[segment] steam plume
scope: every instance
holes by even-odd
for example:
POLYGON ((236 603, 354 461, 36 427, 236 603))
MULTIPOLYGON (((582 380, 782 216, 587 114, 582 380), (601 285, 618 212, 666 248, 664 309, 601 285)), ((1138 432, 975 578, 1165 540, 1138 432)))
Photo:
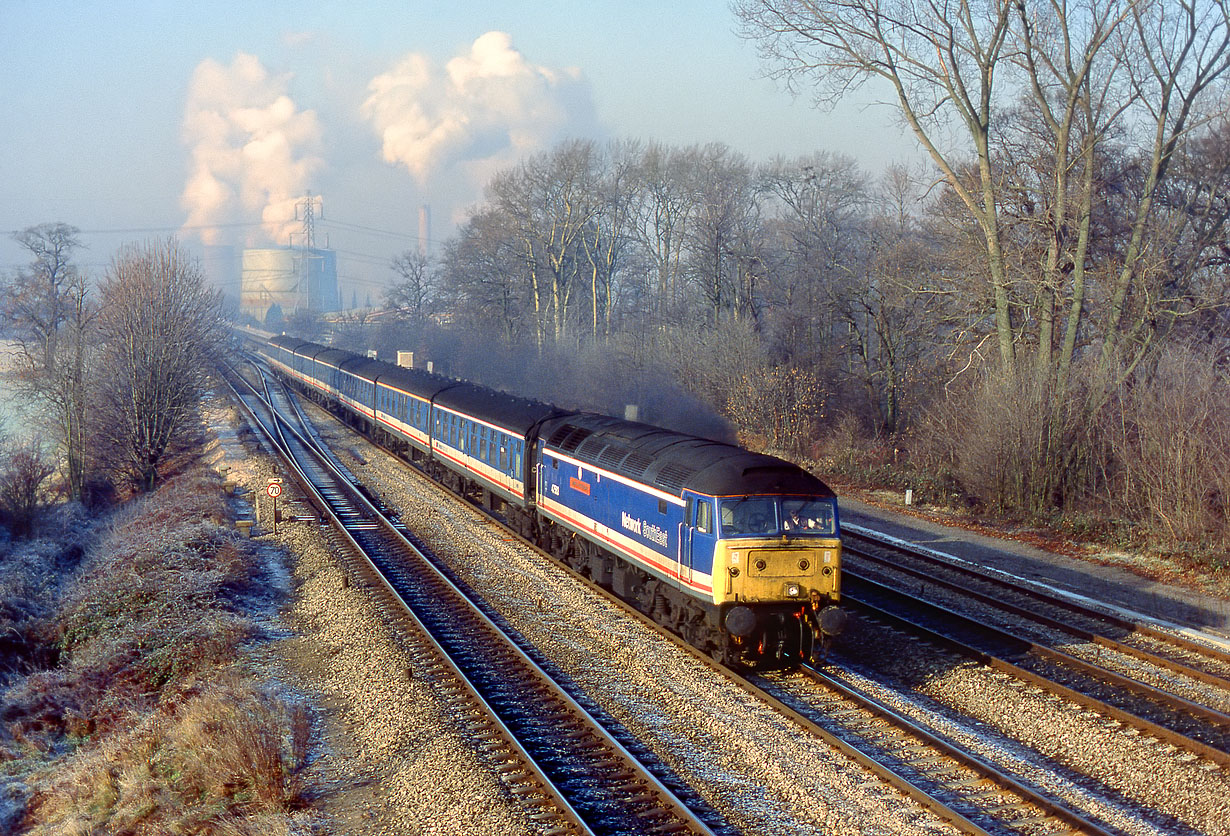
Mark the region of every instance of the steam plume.
POLYGON ((421 184, 457 166, 476 184, 481 184, 496 170, 571 133, 592 133, 593 111, 588 86, 577 69, 556 70, 531 64, 512 45, 510 35, 492 30, 478 38, 467 53, 452 58, 441 70, 421 54, 409 54, 389 71, 372 79, 361 112, 382 139, 384 160, 405 166, 421 184))
MULTIPOLYGON (((321 167, 319 126, 314 110, 299 111, 287 92, 291 74, 271 75, 255 56, 239 52, 228 67, 208 58, 194 70, 186 105, 183 137, 191 152, 191 169, 180 203, 189 213, 185 226, 208 226, 249 219, 259 211, 263 231, 274 243, 286 243, 288 233, 298 227, 294 222, 294 202, 304 193, 314 172, 321 167)), ((201 229, 200 236, 206 245, 219 243, 221 236, 217 229, 201 229)), ((249 235, 249 245, 259 242, 249 235)))

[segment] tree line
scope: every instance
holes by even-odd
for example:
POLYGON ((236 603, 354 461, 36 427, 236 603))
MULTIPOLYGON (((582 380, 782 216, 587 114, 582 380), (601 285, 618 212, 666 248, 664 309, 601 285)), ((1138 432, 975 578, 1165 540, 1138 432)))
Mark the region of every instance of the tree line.
MULTIPOLYGON (((622 370, 606 379, 659 377, 710 405, 746 437, 799 456, 829 453, 853 466, 1014 514, 1129 520, 1169 541, 1226 543, 1230 499, 1230 431, 1218 403, 1230 402, 1227 261, 1230 22, 1223 2, 945 2, 750 0, 735 5, 744 35, 760 46, 768 68, 799 90, 830 100, 872 77, 886 84, 930 164, 869 174, 849 158, 832 152, 756 164, 722 143, 679 148, 656 143, 567 141, 501 172, 436 259, 408 252, 394 265, 399 279, 386 301, 421 332, 429 312, 458 332, 485 336, 553 370, 581 360, 622 370)), ((489 348, 474 350, 476 377, 499 365, 489 348)), ((601 396, 593 383, 580 399, 593 407, 601 396)))
POLYGON ((220 292, 207 287, 201 267, 174 239, 125 246, 112 259, 101 282, 94 283, 72 260, 81 243, 78 229, 64 223, 45 223, 22 230, 13 237, 30 256, 30 263, 4 278, 0 306, 6 336, 17 346, 17 362, 12 374, 19 394, 31 403, 39 424, 30 440, 5 442, 0 457, 0 490, 10 523, 19 533, 29 527, 47 477, 58 471, 65 497, 89 503, 104 500, 119 490, 152 490, 164 461, 192 432, 205 379, 225 335, 220 292))

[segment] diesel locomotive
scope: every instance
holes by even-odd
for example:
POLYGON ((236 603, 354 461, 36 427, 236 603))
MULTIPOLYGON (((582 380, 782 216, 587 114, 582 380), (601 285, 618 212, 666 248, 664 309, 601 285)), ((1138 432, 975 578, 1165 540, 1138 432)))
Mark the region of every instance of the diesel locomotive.
POLYGON ((841 544, 837 498, 822 481, 796 465, 734 446, 639 423, 565 409, 415 369, 409 369, 282 335, 259 345, 275 372, 367 435, 397 452, 442 483, 499 516, 523 536, 720 661, 751 667, 789 666, 816 656, 844 628, 845 614, 840 608, 841 544))

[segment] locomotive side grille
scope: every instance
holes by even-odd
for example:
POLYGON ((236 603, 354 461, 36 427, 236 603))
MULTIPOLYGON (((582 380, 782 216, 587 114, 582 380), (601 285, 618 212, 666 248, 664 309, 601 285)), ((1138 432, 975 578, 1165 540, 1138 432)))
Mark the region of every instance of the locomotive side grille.
POLYGON ((558 447, 567 435, 576 429, 574 425, 568 424, 563 424, 555 430, 555 431, 549 438, 547 442, 549 446, 558 447))
POLYGON ((647 469, 653 462, 653 458, 644 453, 635 450, 628 453, 625 457, 620 466, 620 471, 625 474, 633 478, 641 478, 647 469))
POLYGON ((604 467, 613 468, 617 467, 625 457, 628 451, 624 445, 616 443, 608 443, 597 457, 597 462, 604 467))
POLYGON ((674 492, 680 492, 686 479, 694 473, 696 469, 676 463, 670 463, 660 470, 655 480, 659 487, 674 492))
MULTIPOLYGON (((589 435, 582 440, 574 449, 575 455, 583 460, 591 462, 595 461, 606 446, 605 442, 602 438, 589 435)), ((565 443, 571 443, 571 438, 565 443)))

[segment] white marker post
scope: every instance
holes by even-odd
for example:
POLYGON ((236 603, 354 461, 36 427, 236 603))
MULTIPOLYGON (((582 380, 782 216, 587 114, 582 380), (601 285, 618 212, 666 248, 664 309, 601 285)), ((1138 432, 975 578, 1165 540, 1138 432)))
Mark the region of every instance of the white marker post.
POLYGON ((268 495, 273 500, 273 511, 272 515, 273 521, 273 533, 277 534, 277 524, 278 520, 277 505, 277 499, 282 492, 282 479, 275 477, 269 479, 266 491, 268 495))

